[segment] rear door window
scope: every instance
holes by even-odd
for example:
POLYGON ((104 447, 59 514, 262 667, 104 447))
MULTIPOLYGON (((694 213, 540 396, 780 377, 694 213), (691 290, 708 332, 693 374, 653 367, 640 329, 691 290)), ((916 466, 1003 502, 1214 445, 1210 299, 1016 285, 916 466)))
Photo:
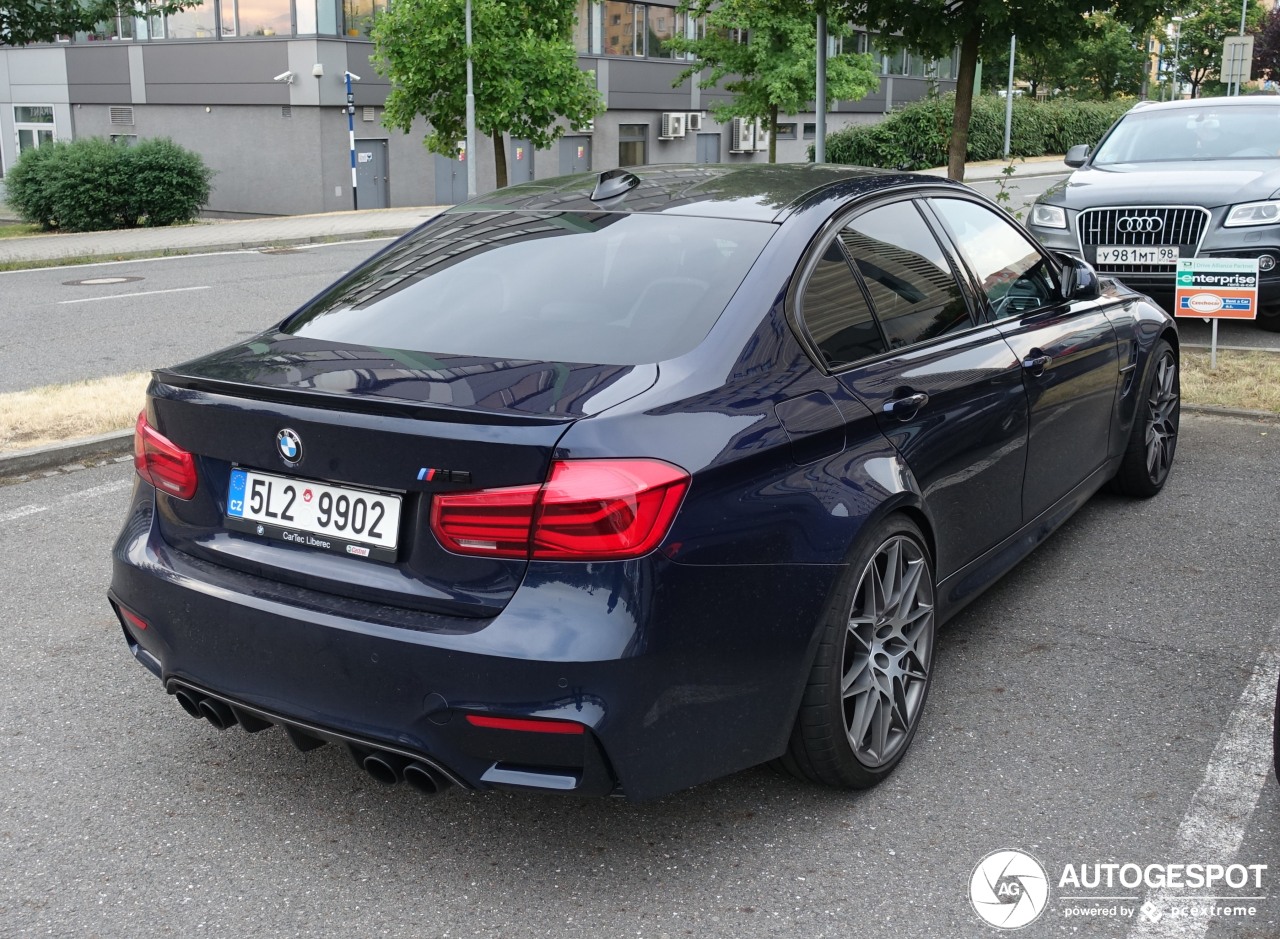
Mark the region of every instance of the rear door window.
POLYGON ((903 201, 873 209, 856 217, 844 227, 839 237, 868 291, 874 310, 891 350, 935 338, 974 325, 963 293, 941 246, 912 201, 903 201))
POLYGON ((612 213, 491 213, 447 214, 347 276, 281 326, 283 333, 335 342, 418 352, 529 360, 628 365, 656 362, 686 353, 706 336, 777 227, 771 223, 713 218, 612 213))
POLYGON ((829 244, 812 271, 801 295, 800 311, 804 324, 828 367, 834 369, 886 351, 886 343, 847 260, 838 243, 834 241, 829 244))

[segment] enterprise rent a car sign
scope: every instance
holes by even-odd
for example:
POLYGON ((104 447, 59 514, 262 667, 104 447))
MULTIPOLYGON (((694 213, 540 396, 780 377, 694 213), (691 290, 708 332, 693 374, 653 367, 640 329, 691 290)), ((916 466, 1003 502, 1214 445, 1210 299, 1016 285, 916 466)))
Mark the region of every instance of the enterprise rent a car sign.
POLYGON ((1257 315, 1259 274, 1257 258, 1195 258, 1178 260, 1173 314, 1180 317, 1255 319, 1257 315))

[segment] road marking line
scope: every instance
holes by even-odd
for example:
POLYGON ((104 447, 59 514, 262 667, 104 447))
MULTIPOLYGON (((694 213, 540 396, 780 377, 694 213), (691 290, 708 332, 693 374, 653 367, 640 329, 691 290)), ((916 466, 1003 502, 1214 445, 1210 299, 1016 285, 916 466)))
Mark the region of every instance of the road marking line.
POLYGON ((31 505, 24 506, 6 513, 0 514, 0 523, 5 523, 42 512, 47 511, 49 507, 44 505, 31 505))
POLYGON ((211 289, 210 285, 175 288, 122 294, 106 295, 102 296, 59 301, 60 305, 138 297, 144 296, 211 289))
MULTIPOLYGON (((1232 864, 1244 839, 1246 826, 1257 804, 1272 765, 1272 716, 1276 702, 1277 673, 1280 668, 1280 627, 1276 627, 1258 661, 1214 749, 1201 784, 1181 822, 1168 860, 1174 862, 1232 864)), ((1158 923, 1140 919, 1129 934, 1130 939, 1198 939, 1205 935, 1214 918, 1164 915, 1158 923)), ((1171 905, 1187 905, 1208 899, 1182 888, 1164 888, 1149 891, 1146 900, 1166 909, 1171 905)))
POLYGON ((0 525, 19 519, 72 503, 82 503, 84 500, 121 491, 133 487, 133 477, 131 473, 128 478, 118 480, 63 495, 54 500, 51 504, 23 506, 0 514, 0 525))

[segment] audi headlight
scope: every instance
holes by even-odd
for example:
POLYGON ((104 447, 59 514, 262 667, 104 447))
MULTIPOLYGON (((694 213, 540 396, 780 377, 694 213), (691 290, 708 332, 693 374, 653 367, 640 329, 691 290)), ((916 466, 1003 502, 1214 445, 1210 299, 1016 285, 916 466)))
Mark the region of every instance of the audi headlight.
POLYGON ((1232 207, 1224 223, 1224 227, 1239 227, 1267 225, 1280 223, 1280 201, 1267 201, 1243 204, 1232 207))
POLYGON ((1032 225, 1042 227, 1063 229, 1067 227, 1065 210, 1060 206, 1044 204, 1037 204, 1033 206, 1030 220, 1032 225))

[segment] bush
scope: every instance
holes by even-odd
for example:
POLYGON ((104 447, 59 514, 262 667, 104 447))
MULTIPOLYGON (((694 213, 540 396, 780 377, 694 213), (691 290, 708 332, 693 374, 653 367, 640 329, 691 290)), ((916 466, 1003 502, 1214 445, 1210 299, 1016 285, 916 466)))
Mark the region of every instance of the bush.
MULTIPOLYGON (((883 121, 873 125, 854 125, 827 136, 826 153, 829 162, 914 170, 946 165, 948 140, 954 112, 954 94, 927 98, 890 113, 883 121)), ((1091 102, 1071 100, 1037 101, 1015 97, 1012 118, 1010 151, 1013 157, 1039 156, 1048 153, 1065 153, 1070 146, 1083 143, 1093 146, 1113 123, 1132 106, 1132 101, 1091 102)), ((993 96, 974 97, 967 152, 967 161, 999 160, 1003 154, 1005 99, 993 96)))
POLYGON ((130 147, 99 138, 86 138, 25 151, 6 178, 7 201, 26 220, 48 227, 77 232, 146 225, 164 226, 193 219, 208 199, 212 174, 199 156, 164 138, 149 139, 130 147))

